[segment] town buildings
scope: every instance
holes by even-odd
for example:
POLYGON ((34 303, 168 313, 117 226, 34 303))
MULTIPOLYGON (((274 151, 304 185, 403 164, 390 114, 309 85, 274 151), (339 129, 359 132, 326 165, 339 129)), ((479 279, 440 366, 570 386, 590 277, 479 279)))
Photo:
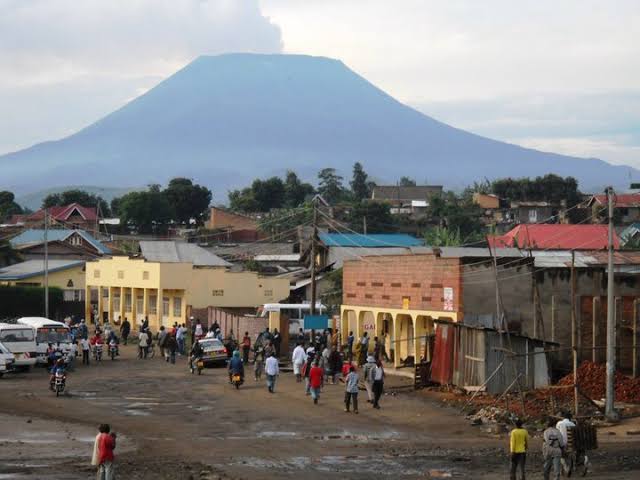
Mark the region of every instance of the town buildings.
POLYGON ((254 272, 231 270, 231 264, 197 245, 170 241, 140 241, 140 255, 134 257, 120 256, 88 262, 86 269, 86 318, 108 319, 119 323, 125 316, 137 324, 147 316, 152 327, 156 329, 161 325, 171 325, 175 322, 185 322, 193 309, 203 309, 211 306, 232 309, 255 308, 265 303, 271 303, 286 299, 289 295, 289 280, 280 278, 262 276, 254 272))
MULTIPOLYGON (((46 232, 48 255, 50 259, 86 260, 111 254, 111 249, 82 229, 51 229, 46 232)), ((44 258, 45 229, 27 229, 10 239, 11 246, 26 260, 44 258)))
MULTIPOLYGON (((617 225, 628 225, 640 221, 640 193, 624 193, 622 194, 616 194, 614 200, 614 210, 615 220, 617 225)), ((600 194, 592 196, 587 205, 591 208, 592 220, 593 224, 602 222, 602 218, 606 213, 608 206, 608 200, 606 194, 600 194)))
MULTIPOLYGON (((85 207, 76 203, 64 206, 54 206, 46 209, 47 221, 50 227, 58 227, 74 229, 81 229, 93 232, 98 232, 98 215, 97 208, 85 207)), ((15 215, 6 223, 20 225, 29 228, 44 228, 45 210, 41 209, 31 214, 23 215, 15 215)))
MULTIPOLYGON (((576 224, 536 224, 532 225, 520 224, 503 235, 488 237, 490 245, 494 247, 500 247, 528 249, 567 250, 599 250, 606 249, 608 244, 608 225, 576 224)), ((614 232, 614 249, 620 248, 620 237, 614 232)))
MULTIPOLYGON (((53 259, 48 261, 48 285, 63 290, 63 299, 67 302, 77 302, 84 301, 85 287, 85 262, 81 260, 59 260, 53 259)), ((41 260, 29 260, 0 268, 0 286, 16 286, 43 287, 45 283, 45 263, 41 260)))
POLYGON ((425 215, 428 208, 433 197, 441 195, 443 191, 443 187, 434 185, 412 186, 389 185, 373 186, 371 194, 371 201, 387 203, 391 205, 391 214, 400 214, 425 215))

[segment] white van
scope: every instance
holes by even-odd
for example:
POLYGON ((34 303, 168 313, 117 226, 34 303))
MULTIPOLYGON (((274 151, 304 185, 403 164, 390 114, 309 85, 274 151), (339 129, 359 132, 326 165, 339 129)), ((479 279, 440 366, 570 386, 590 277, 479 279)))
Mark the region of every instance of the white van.
POLYGON ((47 355, 48 345, 51 344, 55 347, 59 342, 61 350, 65 353, 70 352, 72 340, 70 330, 64 323, 41 317, 22 317, 17 320, 17 323, 34 328, 36 333, 36 341, 37 363, 47 364, 47 355))
POLYGON ((0 378, 6 373, 13 369, 13 365, 15 361, 15 356, 0 342, 0 378))
MULTIPOLYGON (((258 316, 262 318, 269 318, 269 312, 279 312, 289 318, 289 331, 290 335, 297 334, 300 328, 307 330, 311 330, 304 327, 304 316, 310 314, 311 307, 311 303, 295 304, 288 304, 273 303, 269 304, 264 304, 261 308, 258 316)), ((318 302, 316 304, 316 314, 321 315, 326 313, 327 307, 318 302)))
POLYGON ((15 358, 14 366, 18 369, 29 369, 36 364, 37 355, 36 351, 35 330, 31 327, 25 325, 15 324, 0 323, 0 341, 10 352, 14 354, 15 358))

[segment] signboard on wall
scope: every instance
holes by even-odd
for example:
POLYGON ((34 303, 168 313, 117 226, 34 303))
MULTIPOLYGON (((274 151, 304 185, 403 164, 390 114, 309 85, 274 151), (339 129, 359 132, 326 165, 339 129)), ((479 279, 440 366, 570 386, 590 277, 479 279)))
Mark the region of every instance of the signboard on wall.
POLYGON ((454 309, 454 293, 453 288, 449 287, 445 287, 443 290, 443 309, 446 311, 453 311, 454 309))
POLYGON ((307 330, 313 329, 318 330, 323 330, 328 328, 328 315, 304 315, 304 329, 307 330))

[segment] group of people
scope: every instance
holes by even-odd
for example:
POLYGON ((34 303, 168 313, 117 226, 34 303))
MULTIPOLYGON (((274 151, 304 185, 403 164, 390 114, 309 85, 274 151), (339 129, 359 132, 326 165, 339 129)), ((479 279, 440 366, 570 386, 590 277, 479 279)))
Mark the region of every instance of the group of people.
MULTIPOLYGON (((552 418, 548 418, 547 427, 544 431, 543 436, 542 457, 543 455, 543 474, 545 480, 549 480, 553 471, 553 479, 558 480, 560 478, 564 455, 568 444, 568 429, 577 427, 573 421, 571 413, 565 412, 561 421, 557 421, 552 418)), ((517 471, 520 470, 522 480, 525 480, 525 474, 526 456, 529 449, 529 445, 530 441, 528 432, 523 426, 523 422, 518 419, 515 423, 515 427, 510 434, 510 449, 511 457, 510 480, 516 480, 517 471)))
MULTIPOLYGON (((169 363, 175 364, 176 355, 186 355, 186 343, 188 330, 185 323, 181 324, 175 322, 173 326, 168 328, 161 325, 155 339, 162 357, 169 363)), ((143 359, 148 358, 150 352, 153 347, 154 338, 149 326, 148 318, 145 317, 141 324, 138 335, 138 358, 143 359)))
MULTIPOLYGON (((352 407, 354 413, 358 414, 358 396, 361 381, 363 382, 367 393, 367 401, 376 409, 380 409, 380 401, 384 388, 384 367, 382 361, 382 351, 378 350, 367 356, 363 365, 351 360, 353 349, 347 343, 347 361, 337 347, 337 334, 332 329, 328 329, 318 336, 311 332, 310 343, 306 349, 304 331, 300 329, 297 341, 297 345, 292 354, 293 371, 297 382, 305 381, 305 394, 312 397, 314 404, 318 404, 323 387, 327 384, 337 384, 342 377, 345 387, 345 394, 344 398, 345 412, 350 412, 352 407), (362 366, 362 378, 357 369, 362 366)), ((362 350, 366 353, 368 344, 362 350)))

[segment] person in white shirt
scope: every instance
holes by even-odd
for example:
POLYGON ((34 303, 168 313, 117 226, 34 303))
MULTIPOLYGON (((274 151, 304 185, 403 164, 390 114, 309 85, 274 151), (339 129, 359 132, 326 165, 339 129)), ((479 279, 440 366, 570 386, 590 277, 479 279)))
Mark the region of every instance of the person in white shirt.
POLYGON ((85 365, 89 365, 90 361, 90 343, 88 339, 83 337, 80 341, 81 346, 82 350, 82 364, 85 365))
POLYGON ((373 408, 380 409, 379 401, 383 392, 384 376, 384 369, 382 363, 379 358, 376 363, 371 372, 371 376, 373 380, 372 389, 374 397, 373 404, 373 408))
POLYGON ((279 364, 274 352, 267 358, 265 366, 265 370, 267 381, 268 390, 270 393, 274 393, 276 379, 279 374, 279 364))
POLYGON ((304 348, 299 341, 298 344, 294 350, 292 356, 293 371, 296 377, 296 382, 301 382, 301 372, 302 366, 306 360, 306 354, 304 348))
MULTIPOLYGON (((572 420, 572 414, 566 411, 563 415, 564 418, 556 424, 556 428, 560 433, 562 437, 564 445, 568 445, 568 432, 567 434, 569 428, 575 428, 576 424, 572 420)), ((568 466, 564 457, 564 451, 563 456, 560 460, 565 470, 568 470, 568 466)))

